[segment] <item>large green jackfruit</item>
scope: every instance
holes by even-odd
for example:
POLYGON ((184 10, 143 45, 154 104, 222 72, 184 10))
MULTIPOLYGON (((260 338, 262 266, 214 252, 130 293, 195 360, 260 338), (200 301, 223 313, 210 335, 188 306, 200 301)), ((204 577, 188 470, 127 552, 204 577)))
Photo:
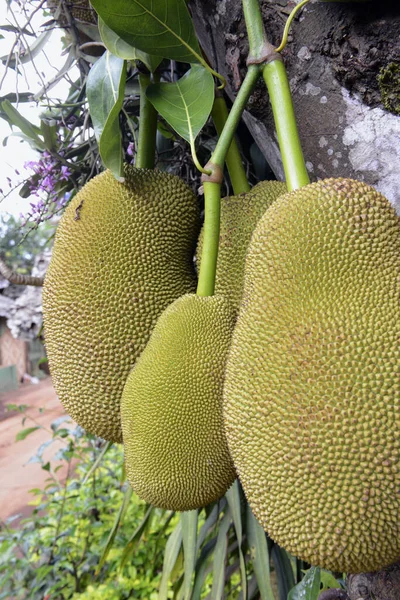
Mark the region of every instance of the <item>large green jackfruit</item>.
MULTIPOLYGON (((248 192, 237 196, 227 197, 221 200, 220 234, 215 289, 215 293, 229 298, 236 309, 238 310, 243 290, 244 267, 246 254, 251 237, 257 223, 268 207, 281 195, 287 191, 286 184, 276 181, 265 181, 259 183, 248 192)), ((196 253, 198 269, 200 269, 203 238, 203 228, 200 235, 196 253)))
POLYGON ((219 296, 207 297, 185 295, 177 300, 165 310, 159 319, 148 343, 128 378, 121 401, 121 412, 127 477, 136 493, 147 502, 162 508, 183 511, 205 506, 223 495, 235 479, 235 472, 228 450, 223 428, 222 407, 222 395, 225 363, 234 323, 234 312, 228 300, 219 296))
POLYGON ((46 347, 55 388, 68 413, 86 430, 112 441, 122 441, 120 418, 120 399, 126 379, 136 360, 144 348, 159 315, 170 303, 183 294, 195 291, 196 281, 193 263, 194 249, 200 226, 199 212, 195 196, 179 178, 163 172, 125 167, 125 183, 119 183, 108 170, 86 184, 69 205, 58 227, 51 262, 45 279, 43 301, 46 347))
POLYGON ((224 414, 229 448, 252 510, 272 538, 293 554, 315 565, 341 572, 373 571, 393 562, 400 557, 400 232, 399 218, 387 200, 370 186, 348 179, 326 179, 280 197, 259 221, 251 242, 246 263, 243 300, 229 355, 224 393, 224 414))

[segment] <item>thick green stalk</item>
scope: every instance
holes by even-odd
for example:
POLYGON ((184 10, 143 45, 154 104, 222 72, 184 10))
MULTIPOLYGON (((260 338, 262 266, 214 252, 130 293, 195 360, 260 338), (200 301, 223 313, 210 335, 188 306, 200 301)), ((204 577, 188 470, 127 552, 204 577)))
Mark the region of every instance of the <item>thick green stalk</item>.
MULTIPOLYGON (((235 136, 234 135, 225 159, 233 189, 235 195, 246 192, 250 190, 250 186, 248 182, 235 136)), ((229 112, 224 97, 217 95, 214 102, 211 115, 218 134, 221 135, 229 114, 229 112)))
POLYGON ((214 151, 209 162, 205 167, 211 169, 212 175, 204 180, 205 214, 204 232, 201 265, 197 290, 197 294, 201 296, 213 295, 215 286, 215 279, 217 264, 220 221, 221 175, 226 157, 232 142, 237 126, 250 95, 254 88, 260 73, 259 66, 250 66, 229 114, 214 151), (217 181, 211 181, 214 175, 217 181))
POLYGON ((225 159, 234 136, 236 129, 248 100, 255 86, 260 73, 260 67, 255 65, 250 65, 227 119, 209 163, 206 168, 212 164, 217 166, 221 169, 223 169, 225 159))
POLYGON ((139 74, 140 94, 140 110, 139 129, 138 144, 135 162, 136 168, 144 168, 153 169, 155 162, 156 139, 157 125, 157 112, 146 96, 146 90, 151 82, 150 75, 139 74))
POLYGON ((288 190, 291 191, 308 184, 310 182, 304 159, 297 127, 291 93, 284 63, 279 60, 275 60, 263 66, 263 77, 268 89, 271 104, 277 133, 288 190))
POLYGON ((211 296, 214 294, 219 240, 220 216, 220 184, 208 182, 204 182, 205 210, 205 215, 203 245, 201 259, 201 265, 197 289, 197 295, 202 296, 211 296))
POLYGON ((249 43, 249 58, 252 60, 257 60, 262 56, 265 46, 268 44, 263 23, 259 2, 259 0, 243 0, 243 9, 249 43))
POLYGON ((258 0, 242 0, 246 26, 249 33, 249 43, 250 47, 249 62, 256 62, 263 65, 263 77, 268 89, 282 158, 286 181, 289 191, 296 189, 309 183, 309 179, 305 164, 297 128, 290 89, 285 68, 280 55, 275 52, 272 45, 267 41, 258 0))

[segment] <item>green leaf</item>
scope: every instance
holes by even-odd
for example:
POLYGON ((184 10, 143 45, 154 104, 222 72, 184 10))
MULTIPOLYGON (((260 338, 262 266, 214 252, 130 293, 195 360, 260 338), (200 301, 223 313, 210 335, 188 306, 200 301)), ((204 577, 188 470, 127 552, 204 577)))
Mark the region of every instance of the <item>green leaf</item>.
POLYGON ((274 594, 271 586, 270 575, 269 558, 268 545, 265 532, 254 516, 249 505, 246 502, 246 529, 251 558, 261 600, 274 600, 274 594))
POLYGON ((107 50, 91 69, 88 76, 86 87, 88 102, 94 130, 99 146, 100 155, 105 166, 110 169, 117 178, 123 177, 123 162, 122 139, 119 124, 119 114, 123 103, 126 74, 126 64, 124 60, 113 55, 107 50))
POLYGON ((291 562, 287 552, 276 544, 274 544, 272 548, 271 555, 276 572, 279 595, 281 599, 287 599, 289 591, 294 587, 295 581, 291 562))
POLYGON ((325 570, 321 570, 320 577, 321 575, 321 582, 323 586, 323 590, 329 589, 334 588, 332 589, 341 588, 340 582, 337 580, 331 572, 325 570))
POLYGON ((184 0, 123 0, 93 0, 91 3, 105 23, 119 36, 130 45, 144 52, 163 57, 189 63, 203 63, 201 53, 191 18, 184 0))
POLYGON ((212 569, 211 555, 214 549, 216 540, 211 540, 213 541, 207 543, 202 550, 199 558, 196 564, 196 574, 192 594, 192 600, 199 600, 203 595, 202 593, 204 589, 204 582, 208 574, 212 569))
POLYGON ((236 535, 238 542, 238 546, 240 566, 241 575, 242 597, 243 600, 247 600, 247 581, 245 563, 242 548, 242 531, 241 508, 239 485, 238 480, 235 481, 229 490, 225 494, 232 516, 234 524, 236 535))
POLYGON ((43 141, 39 136, 41 129, 31 123, 24 117, 21 114, 17 109, 15 109, 9 100, 4 100, 1 104, 2 109, 10 120, 12 124, 16 126, 27 136, 34 141, 35 145, 40 149, 45 150, 45 145, 43 141))
POLYGON ((3 96, 0 96, 0 103, 4 101, 4 100, 8 100, 12 103, 21 103, 30 102, 32 98, 32 94, 29 92, 22 92, 18 94, 13 92, 11 92, 3 96))
POLYGON ((180 80, 174 83, 159 83, 150 85, 147 90, 147 96, 159 113, 180 136, 193 145, 196 137, 206 122, 211 111, 214 99, 214 83, 212 75, 201 65, 194 65, 180 80))
POLYGON ((222 499, 222 501, 217 501, 212 508, 207 518, 201 528, 198 536, 197 543, 197 548, 196 553, 199 551, 207 536, 211 530, 216 524, 219 517, 221 511, 226 505, 225 499, 222 499))
POLYGON ((182 532, 181 521, 179 521, 177 525, 169 537, 165 548, 163 568, 159 591, 159 600, 167 600, 168 596, 168 582, 178 557, 182 543, 182 532))
POLYGON ((128 60, 141 60, 151 72, 154 72, 160 63, 162 58, 145 53, 138 50, 124 41, 121 37, 108 27, 100 16, 98 20, 99 31, 103 42, 107 49, 115 56, 128 60))
POLYGON ((198 510, 184 511, 180 515, 183 542, 184 562, 184 599, 189 600, 192 583, 192 580, 195 569, 197 528, 198 522, 198 510))
POLYGON ((288 595, 288 600, 317 600, 320 592, 320 582, 321 584, 320 567, 312 567, 307 571, 306 571, 305 575, 301 582, 291 589, 288 595))
POLYGON ((119 568, 121 572, 125 565, 127 560, 134 550, 136 545, 140 540, 153 513, 155 509, 153 506, 149 506, 147 509, 143 519, 134 532, 131 536, 127 543, 121 556, 119 568))
POLYGON ((24 429, 17 433, 15 440, 16 441, 21 441, 25 439, 28 436, 35 431, 39 429, 41 429, 41 427, 37 426, 33 427, 32 427, 24 429))
POLYGON ((113 544, 118 530, 122 522, 130 502, 132 495, 133 491, 131 487, 129 486, 126 491, 123 498, 120 508, 116 516, 113 526, 111 530, 105 546, 99 560, 99 562, 96 570, 96 574, 98 574, 104 564, 110 550, 113 544))
POLYGON ((225 562, 226 558, 228 541, 227 536, 231 523, 231 515, 229 507, 221 521, 214 553, 213 570, 213 578, 211 594, 211 600, 222 600, 224 591, 225 581, 225 562))
POLYGON ((57 122, 54 120, 48 121, 50 120, 41 119, 40 124, 41 131, 43 136, 46 147, 50 152, 57 149, 57 122))

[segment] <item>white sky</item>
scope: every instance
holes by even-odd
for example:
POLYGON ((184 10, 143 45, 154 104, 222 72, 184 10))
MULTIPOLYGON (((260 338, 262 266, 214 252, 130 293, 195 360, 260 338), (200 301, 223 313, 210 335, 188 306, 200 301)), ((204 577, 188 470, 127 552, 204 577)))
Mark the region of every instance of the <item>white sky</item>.
MULTIPOLYGON (((0 187, 5 195, 10 189, 7 177, 11 178, 13 185, 22 179, 15 174, 15 168, 19 171, 23 179, 28 172, 24 170, 24 162, 31 160, 38 160, 39 154, 34 151, 27 142, 21 140, 15 136, 9 137, 7 144, 4 148, 1 141, 12 133, 11 128, 5 120, 0 119, 0 187)), ((61 38, 63 34, 61 30, 56 29, 52 33, 50 38, 45 47, 45 56, 43 52, 34 59, 36 67, 45 81, 51 79, 63 65, 66 59, 62 54, 62 47, 61 38)), ((14 69, 9 69, 0 91, 0 97, 14 91, 18 88, 19 93, 28 91, 34 94, 42 88, 43 83, 30 62, 23 65, 23 71, 19 76, 14 69)), ((0 214, 9 213, 17 217, 21 213, 28 213, 30 199, 22 199, 16 189, 11 195, 4 199, 0 193, 0 214)), ((39 120, 38 115, 45 109, 35 103, 20 103, 16 108, 28 119, 33 123, 38 124, 39 120)), ((7 56, 14 40, 14 34, 0 30, 5 39, 0 39, 0 57, 7 56)), ((62 99, 66 98, 69 86, 65 80, 61 80, 49 93, 52 98, 56 97, 62 99)), ((12 15, 8 13, 6 0, 0 0, 0 25, 15 24, 12 15)), ((34 30, 40 32, 42 23, 50 19, 39 12, 32 21, 34 30)), ((0 64, 0 82, 5 70, 4 65, 0 64)), ((24 17, 19 14, 18 19, 21 25, 24 23, 24 17)), ((31 43, 35 40, 31 35, 24 38, 31 43)), ((18 8, 17 3, 11 2, 14 11, 18 8)), ((16 133, 20 130, 14 127, 14 132, 16 133)), ((76 72, 72 77, 78 76, 76 72)))

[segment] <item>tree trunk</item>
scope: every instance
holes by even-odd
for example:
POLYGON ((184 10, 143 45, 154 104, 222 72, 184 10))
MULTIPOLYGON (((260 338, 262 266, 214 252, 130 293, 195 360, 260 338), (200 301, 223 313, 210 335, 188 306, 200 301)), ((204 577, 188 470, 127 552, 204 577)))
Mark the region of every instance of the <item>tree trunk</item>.
MULTIPOLYGON (((311 179, 343 176, 362 180, 375 186, 400 210, 400 36, 400 4, 387 0, 375 0, 361 3, 309 3, 292 24, 289 42, 283 54, 291 86, 306 163, 311 179)), ((232 100, 244 76, 248 46, 240 0, 190 0, 189 4, 202 45, 212 63, 228 79, 227 92, 232 100)), ((253 136, 278 179, 284 178, 273 121, 264 85, 260 82, 244 115, 245 120, 253 136)), ((292 0, 260 0, 267 35, 272 43, 279 45, 286 18, 296 3, 292 0)))
MULTIPOLYGON (((400 213, 400 56, 400 4, 385 0, 358 3, 309 3, 293 22, 288 44, 283 53, 293 95, 296 114, 307 167, 312 180, 328 177, 349 177, 361 180, 373 185, 389 199, 400 213)), ((248 46, 240 0, 190 0, 189 4, 201 44, 213 66, 227 78, 227 94, 233 100, 244 76, 248 46)), ((264 84, 260 82, 250 100, 244 119, 252 135, 279 180, 284 178, 275 129, 264 84)), ((348 578, 348 593, 351 600, 392 600, 400 598, 399 565, 376 573, 353 575, 348 578)), ((296 2, 285 0, 260 0, 264 22, 269 40, 277 46, 280 42, 284 24, 296 2)))

